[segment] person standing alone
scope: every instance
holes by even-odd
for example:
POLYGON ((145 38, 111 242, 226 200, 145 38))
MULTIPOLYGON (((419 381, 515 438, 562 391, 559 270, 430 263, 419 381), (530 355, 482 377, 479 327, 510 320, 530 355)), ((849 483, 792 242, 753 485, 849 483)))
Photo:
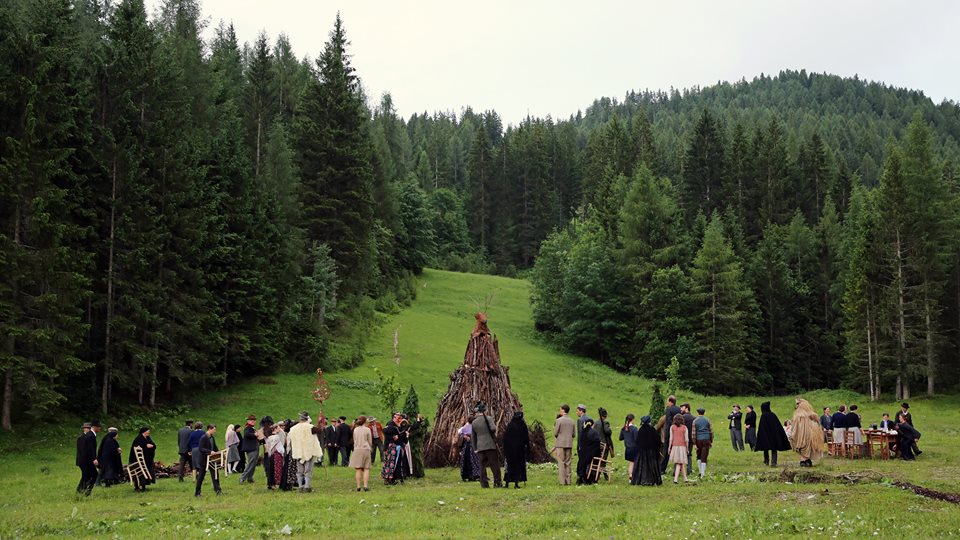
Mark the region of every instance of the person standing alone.
POLYGON ((189 462, 190 458, 189 454, 190 450, 189 444, 193 421, 192 419, 185 420, 185 425, 178 430, 178 451, 179 455, 178 478, 179 482, 183 482, 185 466, 189 462))
POLYGON ((739 404, 733 406, 732 412, 728 415, 730 435, 734 451, 744 451, 744 444, 742 432, 742 413, 739 404))
MULTIPOLYGON (((192 454, 192 465, 197 474, 196 482, 195 497, 200 497, 203 481, 207 472, 208 459, 210 455, 218 450, 214 436, 216 432, 216 426, 208 423, 206 432, 201 437, 197 447, 192 454)), ((220 485, 218 475, 218 471, 215 467, 211 472, 212 483, 215 490, 216 495, 222 495, 222 491, 220 485)))
POLYGON ((557 464, 559 467, 560 486, 569 486, 572 473, 570 467, 573 462, 573 436, 576 429, 576 425, 570 415, 570 406, 565 403, 560 406, 560 413, 553 425, 553 435, 557 442, 555 447, 557 451, 557 464))

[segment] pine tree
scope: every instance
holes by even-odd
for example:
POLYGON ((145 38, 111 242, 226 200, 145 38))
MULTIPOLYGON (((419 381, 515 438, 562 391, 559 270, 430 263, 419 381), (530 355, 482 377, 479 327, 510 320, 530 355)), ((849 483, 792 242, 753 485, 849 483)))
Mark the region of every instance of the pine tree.
POLYGON ((415 419, 420 412, 419 399, 416 391, 413 385, 411 384, 406 396, 402 410, 402 412, 412 419, 415 419))
POLYGON ((493 178, 495 163, 493 148, 485 127, 481 125, 477 129, 474 142, 468 159, 467 168, 469 183, 470 229, 471 235, 475 243, 485 249, 490 249, 490 231, 493 226, 492 213, 493 206, 497 203, 493 199, 493 178))
MULTIPOLYGON (((245 105, 244 110, 247 129, 247 139, 253 155, 254 175, 260 175, 269 128, 273 123, 275 114, 279 111, 279 104, 276 94, 274 58, 265 32, 261 31, 254 44, 251 58, 246 70, 245 105)), ((232 35, 233 29, 231 24, 230 32, 232 35)))
POLYGON ((754 306, 752 293, 744 282, 742 269, 722 231, 723 226, 719 217, 714 214, 705 230, 702 245, 694 260, 691 276, 694 284, 694 298, 698 307, 699 315, 696 332, 698 343, 702 351, 700 358, 700 370, 703 383, 700 390, 705 391, 730 393, 755 385, 755 377, 748 376, 747 367, 750 331, 748 327, 754 306))
POLYGON ((719 123, 708 110, 704 109, 698 120, 686 150, 686 155, 684 163, 683 206, 687 216, 692 219, 699 210, 708 215, 721 206, 720 199, 722 192, 721 187, 726 183, 725 176, 726 172, 725 153, 723 130, 719 123))
POLYGON ((661 385, 658 383, 654 383, 653 388, 650 407, 649 414, 653 423, 658 422, 660 417, 664 415, 665 411, 665 398, 661 391, 661 385))
POLYGON ((373 247, 372 169, 369 160, 369 147, 363 103, 358 80, 346 49, 348 43, 342 21, 338 14, 329 40, 317 61, 317 71, 302 97, 294 128, 294 139, 302 185, 301 195, 303 226, 309 241, 327 244, 338 267, 338 275, 351 277, 341 284, 346 293, 363 293, 369 286, 374 274, 373 247))

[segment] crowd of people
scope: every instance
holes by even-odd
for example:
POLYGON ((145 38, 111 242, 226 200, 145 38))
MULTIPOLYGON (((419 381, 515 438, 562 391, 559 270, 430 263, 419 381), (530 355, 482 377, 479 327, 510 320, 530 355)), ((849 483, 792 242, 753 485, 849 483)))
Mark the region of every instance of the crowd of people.
MULTIPOLYGON (((362 415, 349 423, 344 415, 329 422, 321 415, 315 424, 304 410, 295 422, 289 419, 277 422, 269 415, 259 419, 251 413, 242 424, 228 425, 224 437, 226 474, 239 473, 239 484, 255 484, 256 469, 262 462, 267 489, 311 492, 314 467, 322 464, 325 447, 328 465, 354 468, 356 491, 368 491, 370 472, 379 452, 382 481, 387 485, 402 483, 406 477, 424 477, 422 450, 429 423, 420 413, 412 420, 402 413, 395 413, 385 425, 374 417, 362 415)), ((819 416, 807 400, 797 397, 793 417, 781 422, 768 401, 761 404, 759 417, 751 404, 744 415, 737 403, 726 417, 733 451, 762 451, 764 465, 777 466, 779 452, 795 450, 801 467, 811 467, 825 453, 867 452, 859 406, 841 404, 833 414, 827 406, 819 416)), ((695 459, 699 479, 706 477, 710 451, 715 441, 715 428, 702 406, 693 414, 690 403, 677 404, 675 395, 666 399, 664 414, 655 421, 649 416, 626 415, 618 437, 623 444, 629 482, 635 485, 660 485, 671 463, 674 483, 687 482, 695 459)), ((518 487, 527 480, 527 463, 530 452, 529 430, 522 411, 516 411, 501 437, 484 403, 479 402, 458 432, 459 468, 463 481, 478 481, 483 488, 490 487, 489 468, 494 487, 518 487), (502 472, 500 447, 504 460, 502 472)), ((608 476, 608 462, 616 457, 608 411, 598 407, 596 421, 588 413, 585 404, 576 406, 576 420, 570 417, 570 406, 565 404, 560 407, 553 429, 555 445, 551 453, 557 461, 559 484, 568 486, 573 480, 573 452, 576 447, 576 484, 589 484, 608 476)), ((97 419, 83 424, 77 443, 77 465, 82 473, 76 492, 89 496, 95 485, 108 487, 123 481, 125 476, 118 428, 110 427, 97 448, 101 423, 97 419)), ((218 468, 209 465, 210 456, 221 456, 216 440, 217 426, 189 419, 178 432, 178 481, 183 482, 188 463, 196 473, 195 496, 199 497, 208 470, 216 495, 222 494, 218 468)), ((922 453, 916 443, 920 437, 906 402, 893 420, 887 412, 870 428, 895 436, 888 450, 902 459, 911 460, 922 453)), ((132 478, 135 491, 142 492, 156 481, 155 458, 157 448, 149 427, 142 427, 129 446, 128 463, 137 462, 136 453, 141 452, 148 474, 132 478)))

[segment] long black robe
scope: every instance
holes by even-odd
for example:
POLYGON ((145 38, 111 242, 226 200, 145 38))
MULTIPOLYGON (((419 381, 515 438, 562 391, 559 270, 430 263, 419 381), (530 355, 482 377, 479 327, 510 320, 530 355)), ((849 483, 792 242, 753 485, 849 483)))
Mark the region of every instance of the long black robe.
POLYGON ((756 451, 762 451, 766 450, 781 451, 790 450, 791 446, 785 432, 782 424, 776 414, 771 411, 770 402, 765 402, 761 404, 761 416, 758 424, 757 437, 757 442, 753 449, 756 451))
POLYGON ((755 450, 756 441, 757 423, 756 425, 757 416, 754 411, 748 411, 744 417, 745 441, 751 448, 755 450))
POLYGON ((662 480, 660 466, 660 458, 661 442, 659 434, 650 424, 641 424, 637 434, 636 455, 631 483, 635 485, 662 485, 662 480))
POLYGON ((154 466, 156 446, 151 437, 144 437, 142 431, 133 441, 129 452, 128 463, 134 463, 136 460, 134 452, 134 447, 141 447, 143 450, 143 454, 151 479, 146 481, 145 484, 152 484, 156 482, 156 478, 154 466), (148 444, 153 445, 152 449, 147 447, 148 444))
POLYGON ((905 460, 914 460, 915 458, 913 447, 917 439, 920 439, 920 433, 908 423, 901 423, 897 425, 898 435, 898 446, 900 453, 900 457, 905 460))
POLYGON ((600 457, 601 453, 600 445, 602 440, 600 434, 595 428, 584 426, 581 435, 581 449, 578 456, 577 469, 577 475, 579 480, 584 483, 593 483, 595 480, 587 478, 590 465, 594 457, 600 457))
POLYGON ((119 444, 116 439, 118 433, 114 431, 107 434, 101 443, 98 455, 98 459, 101 467, 101 479, 106 487, 120 482, 123 469, 122 460, 119 450, 119 444))
POLYGON ((506 466, 505 482, 527 482, 526 463, 529 448, 529 434, 527 425, 522 418, 514 417, 505 429, 503 442, 506 466))

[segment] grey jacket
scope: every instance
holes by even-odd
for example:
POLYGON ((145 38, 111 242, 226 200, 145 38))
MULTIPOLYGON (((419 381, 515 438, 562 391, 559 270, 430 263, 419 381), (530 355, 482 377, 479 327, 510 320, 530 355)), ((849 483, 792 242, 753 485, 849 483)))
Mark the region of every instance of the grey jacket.
POLYGON ((192 431, 192 428, 188 426, 184 426, 178 430, 178 452, 181 454, 185 454, 190 451, 189 444, 190 435, 192 431))
POLYGON ((496 423, 492 418, 484 414, 478 414, 472 423, 473 438, 473 442, 475 446, 475 451, 479 452, 489 450, 496 450, 495 435, 496 437, 496 423))
POLYGON ((568 449, 573 447, 573 441, 576 428, 574 420, 567 415, 564 415, 557 419, 555 423, 554 434, 556 441, 555 448, 561 448, 568 449))

